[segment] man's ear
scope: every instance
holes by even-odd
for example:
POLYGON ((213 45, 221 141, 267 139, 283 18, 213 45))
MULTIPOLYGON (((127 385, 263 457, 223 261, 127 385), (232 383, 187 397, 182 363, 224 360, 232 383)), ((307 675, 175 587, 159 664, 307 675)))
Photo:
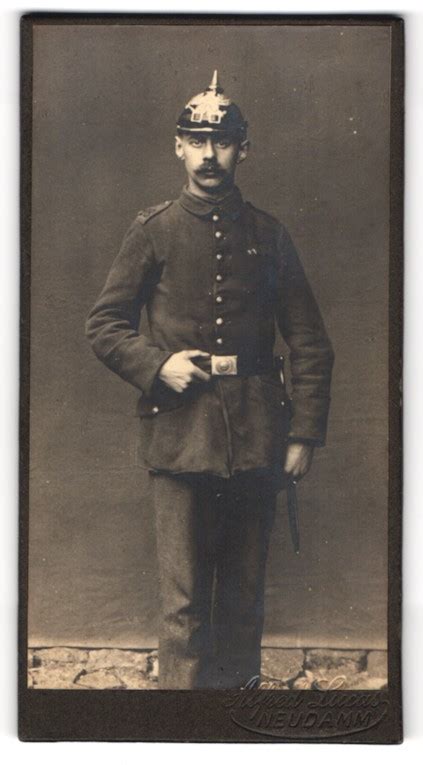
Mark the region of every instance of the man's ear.
POLYGON ((238 151, 237 163, 239 164, 240 163, 246 159, 249 151, 250 143, 248 140, 243 140, 240 144, 238 151))
POLYGON ((185 159, 182 140, 180 136, 176 135, 175 138, 175 153, 178 158, 182 160, 184 160, 185 159))

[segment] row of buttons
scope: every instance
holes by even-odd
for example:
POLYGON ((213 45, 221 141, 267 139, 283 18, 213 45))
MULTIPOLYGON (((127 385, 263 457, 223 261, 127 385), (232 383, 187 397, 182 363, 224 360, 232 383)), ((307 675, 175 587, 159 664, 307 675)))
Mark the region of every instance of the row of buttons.
MULTIPOLYGON (((213 213, 212 218, 213 222, 217 223, 220 219, 220 217, 217 213, 213 213)), ((215 231, 215 239, 222 239, 223 235, 222 231, 215 231)), ((223 325, 224 321, 222 317, 217 317, 215 323, 219 326, 223 325)), ((216 255, 216 261, 222 261, 224 255, 219 251, 216 255)), ((223 302, 223 298, 220 294, 215 297, 216 303, 220 304, 223 302)), ((155 415, 159 413, 159 406, 153 406, 151 411, 155 415)), ((220 283, 223 279, 222 274, 218 273, 216 276, 216 281, 220 283)), ((220 336, 215 340, 218 345, 223 345, 223 340, 220 336)))
MULTIPOLYGON (((214 232, 215 239, 220 240, 223 238, 223 232, 219 230, 214 232)), ((224 322, 223 318, 219 316, 216 318, 215 322, 217 326, 222 326, 224 322)), ((213 222, 217 223, 220 219, 220 215, 216 211, 212 216, 213 222)), ((217 273, 215 277, 216 281, 220 284, 223 280, 223 276, 221 273, 217 273)), ((223 260, 223 254, 220 252, 216 252, 216 260, 220 262, 223 260)), ((216 295, 215 301, 219 304, 223 304, 223 297, 220 295, 216 295)), ((216 344, 220 346, 223 345, 223 337, 216 337, 216 344)))
MULTIPOLYGON (((223 275, 217 272, 216 277, 216 281, 219 283, 223 281, 223 275)), ((222 262, 223 256, 221 252, 216 253, 216 259, 222 262)), ((219 316, 216 320, 216 325, 223 325, 223 319, 219 316)), ((216 231, 215 234, 216 239, 220 239, 223 235, 221 231, 216 231)), ((221 295, 216 295, 216 303, 222 303, 223 299, 221 295)), ((219 337, 215 340, 218 345, 223 345, 223 338, 219 337)), ((219 216, 214 215, 212 220, 219 220, 219 216)))

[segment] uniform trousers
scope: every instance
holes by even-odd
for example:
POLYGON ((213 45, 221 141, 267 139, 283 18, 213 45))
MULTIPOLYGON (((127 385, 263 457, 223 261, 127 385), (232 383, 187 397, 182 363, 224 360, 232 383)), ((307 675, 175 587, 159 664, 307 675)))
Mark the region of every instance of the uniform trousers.
POLYGON ((270 479, 246 473, 227 479, 203 475, 176 475, 152 473, 161 602, 161 624, 159 636, 159 687, 163 689, 241 688, 260 673, 261 643, 264 615, 265 567, 276 504, 276 493, 270 479))

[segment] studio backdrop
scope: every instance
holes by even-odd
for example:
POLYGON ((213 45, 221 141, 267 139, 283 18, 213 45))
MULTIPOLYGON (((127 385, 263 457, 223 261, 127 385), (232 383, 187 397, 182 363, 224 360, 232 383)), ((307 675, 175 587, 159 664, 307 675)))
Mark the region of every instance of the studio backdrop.
POLYGON ((239 171, 238 182, 245 199, 280 218, 291 233, 320 306, 336 355, 327 447, 316 450, 312 471, 298 487, 301 534, 301 555, 295 555, 290 540, 285 495, 281 494, 267 571, 265 645, 295 647, 386 648, 387 607, 389 158, 390 28, 378 26, 268 26, 110 25, 98 23, 34 26, 31 285, 29 619, 29 645, 152 647, 157 643, 158 587, 152 506, 138 456, 137 392, 99 363, 84 336, 85 319, 99 293, 126 230, 139 210, 177 197, 184 182, 183 166, 174 156, 175 119, 190 96, 207 86, 215 68, 227 93, 240 105, 249 123, 250 155, 239 171))

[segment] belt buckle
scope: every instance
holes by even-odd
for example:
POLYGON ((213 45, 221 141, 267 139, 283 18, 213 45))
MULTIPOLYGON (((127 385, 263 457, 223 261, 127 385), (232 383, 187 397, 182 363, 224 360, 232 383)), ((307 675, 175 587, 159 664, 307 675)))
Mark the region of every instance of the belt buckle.
POLYGON ((237 375, 237 355, 223 356, 211 355, 211 371, 212 375, 216 375, 220 376, 225 375, 237 375))

